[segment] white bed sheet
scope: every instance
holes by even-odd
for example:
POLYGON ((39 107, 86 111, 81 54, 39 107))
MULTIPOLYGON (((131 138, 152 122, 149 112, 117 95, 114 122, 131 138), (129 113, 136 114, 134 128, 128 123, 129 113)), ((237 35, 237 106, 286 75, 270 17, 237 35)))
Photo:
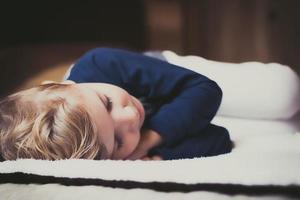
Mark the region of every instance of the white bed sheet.
POLYGON ((236 147, 233 151, 241 151, 254 152, 259 153, 257 148, 265 152, 266 151, 273 151, 276 147, 275 151, 285 150, 292 149, 292 145, 300 154, 300 143, 299 139, 300 135, 300 112, 292 118, 288 120, 262 120, 256 119, 238 118, 217 116, 213 119, 212 123, 222 126, 226 127, 229 131, 232 139, 235 143, 236 147), (252 148, 251 145, 254 145, 256 148, 252 148))
MULTIPOLYGON (((299 114, 292 119, 283 121, 243 119, 239 118, 232 118, 217 116, 213 119, 213 123, 224 126, 229 130, 231 137, 235 143, 235 147, 231 153, 212 157, 166 161, 102 161, 80 160, 48 161, 29 160, 7 161, 0 164, 0 173, 20 172, 31 173, 42 175, 52 175, 62 177, 98 178, 106 180, 130 180, 144 182, 158 181, 163 182, 167 181, 187 184, 202 183, 222 183, 250 185, 300 185, 300 143, 299 114)), ((28 185, 16 184, 0 184, 0 199, 39 199, 42 195, 46 199, 65 199, 63 198, 81 199, 85 196, 90 199, 107 198, 138 199, 193 199, 197 198, 214 199, 289 199, 291 198, 276 195, 258 196, 237 195, 233 196, 211 192, 199 191, 186 193, 176 192, 165 193, 147 189, 129 189, 113 188, 98 186, 66 186, 54 184, 39 185, 33 184, 28 185)))

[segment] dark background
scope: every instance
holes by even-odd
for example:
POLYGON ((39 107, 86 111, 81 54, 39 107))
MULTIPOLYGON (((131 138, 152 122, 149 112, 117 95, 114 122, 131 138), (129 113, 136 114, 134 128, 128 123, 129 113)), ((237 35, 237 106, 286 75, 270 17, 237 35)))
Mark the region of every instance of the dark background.
POLYGON ((24 81, 41 71, 65 62, 72 62, 90 48, 101 46, 119 47, 136 51, 169 49, 181 54, 193 54, 214 60, 232 62, 258 61, 263 62, 277 62, 291 66, 299 73, 300 69, 300 60, 299 56, 300 44, 300 16, 299 12, 300 1, 294 0, 228 0, 224 1, 216 0, 165 0, 95 1, 17 1, 1 1, 0 10, 0 97, 14 91, 22 85, 24 81))

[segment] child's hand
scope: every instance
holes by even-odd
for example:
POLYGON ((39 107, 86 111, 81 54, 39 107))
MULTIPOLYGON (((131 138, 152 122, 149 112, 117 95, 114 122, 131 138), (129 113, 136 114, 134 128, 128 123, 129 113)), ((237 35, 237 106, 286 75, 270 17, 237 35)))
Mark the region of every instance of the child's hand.
POLYGON ((152 130, 148 129, 144 129, 146 130, 142 130, 141 137, 139 143, 136 148, 126 159, 132 160, 141 159, 144 157, 147 157, 148 151, 154 147, 159 145, 160 143, 161 145, 162 140, 161 136, 156 132, 152 130))
POLYGON ((150 157, 146 156, 141 158, 141 160, 147 161, 152 160, 162 160, 162 157, 157 155, 150 157))

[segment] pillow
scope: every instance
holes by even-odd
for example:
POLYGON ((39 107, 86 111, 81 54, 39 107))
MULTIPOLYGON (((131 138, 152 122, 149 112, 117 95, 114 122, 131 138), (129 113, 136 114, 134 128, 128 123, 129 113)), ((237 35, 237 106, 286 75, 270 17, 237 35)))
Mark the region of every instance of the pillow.
POLYGON ((202 74, 217 82, 223 91, 223 99, 217 114, 218 115, 247 118, 266 119, 288 119, 295 115, 300 110, 300 82, 299 77, 290 67, 276 63, 270 63, 266 64, 258 62, 230 63, 211 61, 198 56, 181 56, 171 51, 163 51, 163 55, 168 62, 194 71, 202 74))

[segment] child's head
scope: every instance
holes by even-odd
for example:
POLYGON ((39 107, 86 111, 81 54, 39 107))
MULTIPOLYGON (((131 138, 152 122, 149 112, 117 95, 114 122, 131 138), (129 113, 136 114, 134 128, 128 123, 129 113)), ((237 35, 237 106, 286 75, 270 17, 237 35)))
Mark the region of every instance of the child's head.
POLYGON ((51 160, 71 158, 102 159, 112 158, 113 159, 124 159, 134 150, 138 143, 140 136, 140 129, 144 120, 144 112, 140 103, 137 99, 130 95, 124 90, 116 86, 102 83, 84 83, 80 84, 54 83, 49 83, 43 85, 16 93, 7 97, 0 101, 0 151, 4 160, 13 160, 19 158, 26 158, 47 159, 51 160), (112 105, 109 105, 108 99, 112 100, 112 105))

